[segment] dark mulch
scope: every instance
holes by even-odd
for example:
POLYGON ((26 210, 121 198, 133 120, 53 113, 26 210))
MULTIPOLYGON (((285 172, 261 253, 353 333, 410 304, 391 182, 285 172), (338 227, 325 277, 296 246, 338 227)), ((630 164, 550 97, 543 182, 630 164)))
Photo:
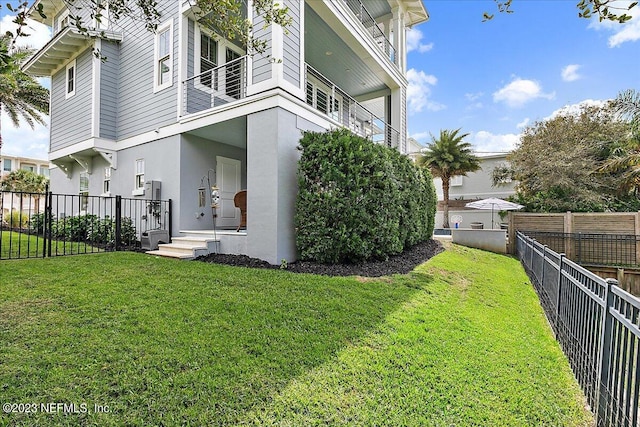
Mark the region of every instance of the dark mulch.
MULTIPOLYGON (((306 261, 298 261, 287 264, 286 270, 298 273, 308 273, 331 276, 348 276, 355 275, 367 277, 376 277, 397 274, 405 274, 411 271, 420 264, 444 250, 440 242, 434 240, 430 240, 413 247, 399 255, 393 256, 385 261, 373 261, 350 264, 323 264, 306 261)), ((210 255, 198 257, 199 261, 245 267, 279 269, 281 265, 273 265, 261 260, 242 255, 210 254, 210 255)))

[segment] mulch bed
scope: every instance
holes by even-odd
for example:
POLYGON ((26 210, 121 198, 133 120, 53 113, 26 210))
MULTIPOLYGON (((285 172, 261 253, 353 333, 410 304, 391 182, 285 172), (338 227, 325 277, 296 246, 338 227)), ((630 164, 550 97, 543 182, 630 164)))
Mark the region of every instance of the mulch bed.
MULTIPOLYGON (((390 257, 387 261, 373 261, 350 264, 323 264, 306 261, 298 261, 287 264, 286 270, 297 273, 307 273, 331 276, 350 276, 354 275, 368 277, 377 277, 395 274, 405 274, 411 271, 420 264, 444 250, 440 242, 432 240, 419 244, 398 255, 390 257)), ((280 265, 273 265, 261 260, 242 255, 210 254, 196 258, 199 261, 245 267, 258 268, 281 269, 280 265)))

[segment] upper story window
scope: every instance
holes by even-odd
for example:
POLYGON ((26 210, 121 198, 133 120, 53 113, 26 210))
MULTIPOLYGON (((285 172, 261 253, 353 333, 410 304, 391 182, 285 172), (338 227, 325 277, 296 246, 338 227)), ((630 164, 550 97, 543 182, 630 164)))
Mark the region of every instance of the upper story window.
POLYGON ((317 79, 312 76, 308 76, 306 87, 306 99, 307 103, 323 113, 329 116, 335 120, 340 120, 342 109, 343 97, 337 90, 332 95, 333 90, 319 79, 317 79))
POLYGON ((172 85, 173 74, 172 70, 173 60, 173 50, 172 21, 169 21, 158 28, 155 38, 155 49, 154 92, 161 90, 172 85))
POLYGON ((450 186, 462 186, 463 184, 463 176, 459 175, 457 176, 452 176, 450 180, 450 186))
POLYGON ((50 175, 50 171, 48 167, 41 166, 40 169, 40 175, 47 177, 51 176, 50 175))
POLYGON ((94 24, 96 29, 106 30, 109 26, 109 5, 108 0, 97 0, 96 14, 98 14, 101 16, 95 18, 95 22, 94 24))
POLYGON ((75 95, 76 85, 76 61, 75 59, 69 63, 66 67, 66 73, 65 86, 66 90, 65 94, 65 98, 69 98, 75 95))
POLYGON ((70 19, 69 10, 67 9, 59 15, 56 21, 57 32, 58 31, 60 31, 65 28, 70 26, 70 19))
POLYGON ((12 160, 10 159, 4 159, 3 164, 3 171, 10 172, 12 167, 12 160))
POLYGON ((36 173, 36 166, 31 164, 22 163, 21 165, 21 169, 36 173))
POLYGON ((218 43, 208 35, 201 32, 200 35, 200 58, 196 65, 196 74, 199 75, 203 73, 207 74, 200 76, 200 84, 209 88, 212 88, 214 78, 212 73, 206 73, 206 72, 215 68, 218 62, 217 57, 218 43))

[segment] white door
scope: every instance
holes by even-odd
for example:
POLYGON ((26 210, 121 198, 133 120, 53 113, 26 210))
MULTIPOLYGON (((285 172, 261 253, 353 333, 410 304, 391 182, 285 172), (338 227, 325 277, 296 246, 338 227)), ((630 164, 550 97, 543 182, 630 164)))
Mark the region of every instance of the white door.
POLYGON ((216 226, 222 228, 236 228, 240 222, 240 210, 234 206, 233 199, 236 193, 241 190, 241 162, 238 160, 217 156, 216 176, 217 184, 220 190, 220 202, 217 211, 217 216, 216 226))

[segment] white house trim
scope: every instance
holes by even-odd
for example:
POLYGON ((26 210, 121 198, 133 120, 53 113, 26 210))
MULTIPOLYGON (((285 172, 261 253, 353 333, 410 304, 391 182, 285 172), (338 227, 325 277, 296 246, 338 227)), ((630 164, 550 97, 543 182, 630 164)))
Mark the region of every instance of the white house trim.
MULTIPOLYGON (((100 91, 101 59, 94 56, 92 58, 92 103, 91 126, 91 136, 96 138, 100 137, 100 104, 101 100, 100 91)), ((98 51, 102 48, 100 39, 95 40, 95 47, 98 51)))

